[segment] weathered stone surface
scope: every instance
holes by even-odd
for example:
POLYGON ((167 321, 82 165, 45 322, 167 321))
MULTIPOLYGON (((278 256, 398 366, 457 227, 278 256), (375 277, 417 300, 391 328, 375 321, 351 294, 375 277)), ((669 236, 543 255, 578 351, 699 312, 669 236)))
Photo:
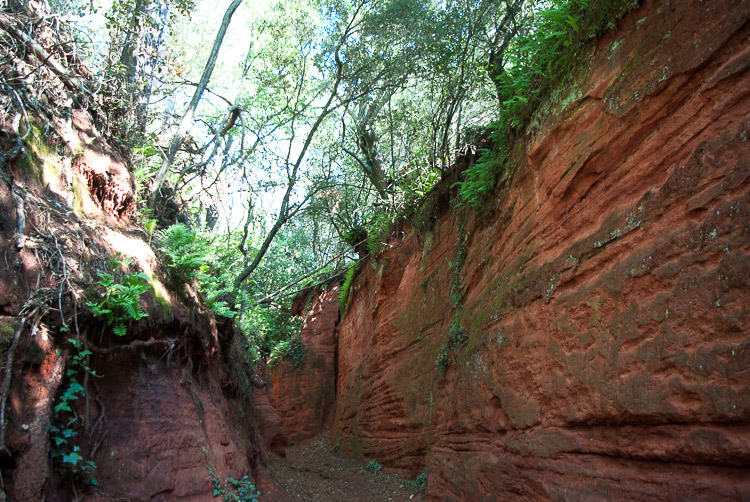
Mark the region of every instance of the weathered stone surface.
POLYGON ((339 326, 338 395, 332 440, 346 453, 366 460, 375 459, 411 477, 428 468, 428 494, 432 500, 741 500, 750 499, 750 157, 750 57, 750 1, 719 0, 711 2, 645 2, 598 42, 585 74, 534 122, 524 149, 515 149, 513 174, 483 216, 460 210, 442 213, 435 231, 425 236, 401 234, 374 264, 362 267, 348 313, 339 326), (445 346, 454 317, 468 337, 443 376, 436 362, 445 346), (459 285, 458 309, 451 297, 452 285, 459 285))
MULTIPOLYGON (((272 385, 276 409, 281 417, 282 427, 282 444, 314 436, 331 424, 336 396, 336 365, 338 309, 338 286, 333 286, 315 295, 301 331, 301 338, 306 350, 305 364, 297 369, 288 357, 272 370, 272 385)), ((279 442, 277 442, 274 449, 278 450, 279 442)))
POLYGON ((181 365, 171 364, 164 358, 126 354, 99 362, 99 371, 104 377, 98 385, 103 413, 100 417, 104 428, 100 450, 95 457, 98 467, 96 474, 102 494, 136 500, 168 501, 173 500, 211 500, 213 487, 207 468, 211 465, 222 484, 230 477, 239 479, 244 475, 253 476, 251 461, 258 459, 259 451, 251 442, 254 435, 241 423, 236 410, 222 392, 214 371, 195 373, 181 365))
MULTIPOLYGON (((58 132, 76 158, 72 166, 49 151, 26 166, 9 165, 15 183, 0 182, 0 248, 9 263, 0 272, 0 363, 4 382, 8 382, 5 442, 0 450, 0 499, 17 501, 62 500, 201 501, 213 499, 213 488, 207 468, 210 464, 223 484, 230 476, 238 479, 246 474, 268 495, 277 490, 264 471, 265 451, 252 405, 241 400, 221 344, 230 347, 234 331, 221 332, 189 286, 178 296, 164 287, 155 252, 132 229, 122 230, 134 208, 133 184, 124 161, 95 130, 83 112, 78 111, 58 132), (141 298, 141 306, 150 316, 128 324, 128 335, 116 338, 106 326, 106 319, 94 317, 83 303, 96 298, 91 288, 108 258, 117 254, 132 261, 129 272, 146 272, 154 289, 141 298), (83 461, 94 460, 98 487, 89 486, 76 468, 62 463, 61 455, 77 452, 83 461), (85 387, 85 396, 70 400, 71 414, 55 415, 55 407, 73 379, 85 387), (84 346, 93 350, 86 359, 99 376, 92 376, 70 361, 76 352, 68 339, 75 337, 85 341, 84 346), (65 430, 70 443, 58 448, 52 426, 65 430), (15 331, 24 316, 25 324, 14 346, 15 331), (25 214, 23 236, 19 231, 19 211, 25 214), (54 256, 53 260, 41 260, 39 256, 54 256)), ((43 139, 34 136, 32 148, 42 151, 43 139)))

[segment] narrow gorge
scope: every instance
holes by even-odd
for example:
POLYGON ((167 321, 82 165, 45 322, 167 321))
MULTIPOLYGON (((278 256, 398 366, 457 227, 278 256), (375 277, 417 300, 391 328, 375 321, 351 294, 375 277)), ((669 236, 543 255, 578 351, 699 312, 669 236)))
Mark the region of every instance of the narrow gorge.
MULTIPOLYGON (((554 90, 516 139, 496 188, 478 208, 459 199, 457 183, 478 158, 477 148, 494 148, 487 132, 461 151, 456 168, 422 198, 417 214, 392 227, 379 254, 361 257, 344 295, 341 274, 297 296, 291 310, 305 319, 300 334, 304 358, 288 356, 271 368, 248 357, 247 340, 233 320, 211 313, 194 283, 176 285, 152 248, 153 232, 133 224, 138 184, 112 140, 96 129, 94 116, 62 99, 62 83, 43 97, 69 113, 30 123, 25 157, 3 156, 0 171, 0 323, 3 387, 0 501, 169 501, 248 500, 225 492, 251 482, 262 500, 326 500, 292 493, 282 478, 296 476, 327 480, 370 464, 382 468, 383 499, 449 501, 750 501, 750 0, 643 0, 581 54, 579 68, 554 90), (127 323, 83 312, 106 274, 144 281, 143 317, 127 323), (315 470, 284 457, 312 437, 317 452, 330 446, 332 460, 315 470), (95 482, 78 492, 89 474, 84 463, 66 466, 77 455, 95 461, 95 482), (66 418, 71 449, 58 452, 61 416, 66 418), (80 392, 69 380, 71 367, 84 390, 75 406, 59 399, 80 392), (427 478, 421 492, 415 481, 399 492, 400 482, 427 478), (126 335, 113 334, 120 322, 126 335)), ((339 491, 351 501, 381 499, 343 484, 339 491)), ((11 150, 10 118, 1 117, 0 147, 11 150)))
POLYGON ((313 363, 298 373, 289 365, 276 371, 273 381, 284 438, 296 440, 332 425, 331 440, 344 453, 364 461, 375 459, 411 479, 426 470, 428 500, 745 500, 750 494, 749 462, 750 372, 750 141, 750 5, 746 2, 648 2, 619 21, 618 28, 600 39, 571 86, 560 88, 549 106, 538 113, 524 141, 513 150, 512 167, 491 200, 478 211, 458 206, 448 184, 432 197, 439 216, 428 231, 405 226, 393 232, 384 252, 360 266, 339 325, 332 327, 338 308, 334 292, 325 293, 310 313, 302 336, 313 363))

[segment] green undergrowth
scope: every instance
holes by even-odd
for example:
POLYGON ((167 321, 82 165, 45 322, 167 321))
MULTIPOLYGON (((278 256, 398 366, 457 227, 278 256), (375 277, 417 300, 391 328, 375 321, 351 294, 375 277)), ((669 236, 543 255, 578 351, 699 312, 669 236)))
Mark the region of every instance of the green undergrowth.
POLYGON ((181 223, 177 223, 167 228, 153 232, 157 248, 162 257, 167 268, 169 281, 176 291, 182 291, 187 284, 195 281, 203 296, 208 309, 218 316, 233 318, 236 314, 226 300, 232 292, 235 270, 225 264, 231 260, 231 255, 225 243, 212 242, 198 232, 181 223))
POLYGON ((338 297, 339 301, 339 310, 342 317, 346 314, 351 293, 351 290, 355 275, 356 275, 357 266, 355 265, 350 268, 345 275, 345 279, 342 284, 339 293, 338 297))
POLYGON ((383 469, 383 465, 376 460, 370 460, 366 465, 366 469, 373 472, 378 472, 382 470, 383 469))
POLYGON ((638 0, 551 0, 546 9, 533 14, 529 31, 516 37, 505 54, 506 64, 496 83, 501 106, 499 115, 492 127, 491 139, 494 146, 490 149, 482 149, 477 162, 465 171, 463 180, 457 183, 460 196, 464 203, 479 208, 495 187, 500 176, 510 170, 511 156, 514 139, 521 136, 535 112, 556 86, 562 85, 584 60, 590 42, 615 26, 616 21, 638 4, 638 0))
POLYGON ((222 483, 212 464, 208 459, 208 451, 204 446, 203 451, 207 462, 206 466, 213 488, 213 497, 219 497, 226 502, 258 502, 261 494, 256 488, 247 475, 237 479, 231 477, 227 478, 226 483, 222 483))
POLYGON ((117 336, 125 336, 127 332, 127 324, 131 321, 137 321, 149 315, 142 308, 140 304, 141 296, 150 289, 148 277, 141 273, 123 273, 122 267, 129 265, 131 260, 121 259, 119 253, 108 261, 109 272, 99 272, 99 279, 96 283, 100 288, 95 299, 86 303, 92 314, 105 320, 117 336))
MULTIPOLYGON (((92 476, 97 467, 93 460, 87 460, 80 446, 76 444, 84 419, 76 409, 77 404, 87 399, 87 390, 80 382, 85 382, 87 375, 98 377, 95 371, 89 367, 89 357, 92 353, 84 348, 83 343, 76 338, 68 338, 71 347, 70 360, 65 376, 66 380, 61 393, 57 400, 53 410, 53 418, 49 428, 52 459, 59 464, 60 468, 75 481, 81 482, 93 486, 97 486, 97 480, 92 476)), ((66 326, 63 331, 68 331, 66 326)))
POLYGON ((426 468, 425 470, 416 477, 415 480, 404 480, 403 485, 411 489, 415 490, 419 492, 423 492, 426 490, 428 479, 428 472, 426 468))
POLYGON ((299 333, 288 339, 279 342, 271 353, 268 363, 269 367, 275 367, 285 358, 290 358, 296 370, 301 370, 305 366, 307 351, 299 333))

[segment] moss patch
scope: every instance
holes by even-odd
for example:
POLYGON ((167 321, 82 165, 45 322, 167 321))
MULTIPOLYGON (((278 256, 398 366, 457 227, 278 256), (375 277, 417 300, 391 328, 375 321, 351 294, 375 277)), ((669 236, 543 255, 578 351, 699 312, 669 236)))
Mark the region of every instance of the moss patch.
POLYGON ((13 338, 18 325, 18 320, 16 317, 0 316, 0 352, 5 353, 12 343, 13 338))

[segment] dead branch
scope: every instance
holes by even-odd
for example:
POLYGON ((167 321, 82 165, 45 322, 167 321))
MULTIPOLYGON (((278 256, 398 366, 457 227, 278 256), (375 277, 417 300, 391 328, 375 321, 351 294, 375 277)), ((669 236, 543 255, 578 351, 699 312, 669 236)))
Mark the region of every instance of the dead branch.
POLYGON ((9 453, 5 442, 6 432, 6 422, 5 411, 11 383, 15 356, 26 322, 29 317, 36 317, 35 323, 38 319, 38 307, 25 317, 21 317, 20 321, 15 331, 11 345, 7 352, 5 374, 0 389, 0 393, 2 397, 0 401, 0 451, 4 451, 9 453))
POLYGON ((16 203, 17 223, 17 227, 15 236, 16 240, 16 247, 18 251, 22 250, 25 246, 25 242, 26 238, 25 233, 25 208, 24 210, 25 197, 21 196, 24 194, 19 194, 20 191, 14 186, 12 191, 13 197, 16 203))
POLYGON ((13 17, 5 13, 0 12, 0 27, 14 38, 25 45, 34 55, 37 59, 52 71, 69 90, 74 91, 81 91, 88 92, 84 85, 84 79, 72 74, 64 67, 50 54, 40 45, 34 40, 15 26, 13 17))

